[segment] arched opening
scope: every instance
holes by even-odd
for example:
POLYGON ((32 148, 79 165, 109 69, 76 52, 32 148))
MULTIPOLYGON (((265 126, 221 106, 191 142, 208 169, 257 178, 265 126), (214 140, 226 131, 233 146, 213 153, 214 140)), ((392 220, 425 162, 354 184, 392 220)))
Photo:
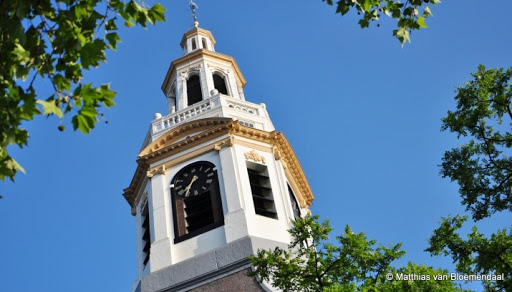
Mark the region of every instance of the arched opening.
POLYGON ((301 216, 300 209, 300 205, 299 205, 291 187, 289 184, 287 184, 289 196, 293 213, 294 217, 294 219, 300 218, 301 216))
POLYGON ((202 94, 200 81, 198 75, 192 75, 187 81, 187 90, 188 106, 192 105, 201 101, 202 99, 202 94))
POLYGON ((228 95, 227 89, 225 81, 223 77, 217 74, 213 74, 214 87, 221 93, 225 95, 228 95))
POLYGON ((208 49, 206 39, 204 38, 202 38, 202 48, 204 49, 208 49))
POLYGON ((197 40, 193 39, 191 40, 192 44, 192 50, 195 50, 197 48, 196 41, 197 40))
POLYGON ((176 110, 176 88, 175 83, 173 83, 167 97, 168 99, 168 113, 174 113, 176 110))

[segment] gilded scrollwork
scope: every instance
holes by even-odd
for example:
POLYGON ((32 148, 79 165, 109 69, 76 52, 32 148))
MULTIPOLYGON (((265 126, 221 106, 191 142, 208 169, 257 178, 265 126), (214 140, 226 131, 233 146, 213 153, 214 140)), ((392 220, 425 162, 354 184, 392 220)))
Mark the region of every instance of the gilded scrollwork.
POLYGON ((156 175, 161 174, 165 174, 165 165, 161 165, 156 167, 155 167, 147 171, 147 177, 151 178, 156 175))
POLYGON ((252 150, 249 152, 244 153, 246 160, 252 160, 256 162, 260 162, 264 164, 266 163, 265 158, 259 155, 255 150, 252 150))

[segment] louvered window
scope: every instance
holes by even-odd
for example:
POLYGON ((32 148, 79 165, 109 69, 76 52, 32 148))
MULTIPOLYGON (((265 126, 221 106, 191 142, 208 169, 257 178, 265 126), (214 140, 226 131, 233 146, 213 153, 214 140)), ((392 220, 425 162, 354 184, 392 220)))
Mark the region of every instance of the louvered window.
POLYGON ((200 196, 197 196, 184 199, 185 214, 186 228, 188 233, 195 231, 204 226, 214 223, 214 219, 211 198, 211 193, 207 193, 200 196))
POLYGON ((150 231, 150 223, 148 206, 147 202, 146 202, 142 209, 141 215, 142 227, 142 247, 143 261, 143 265, 146 266, 150 258, 150 248, 151 244, 150 231))
POLYGON ((248 171, 250 183, 255 211, 256 214, 271 218, 277 219, 277 213, 275 207, 269 176, 265 166, 265 169, 259 170, 248 168, 248 171))

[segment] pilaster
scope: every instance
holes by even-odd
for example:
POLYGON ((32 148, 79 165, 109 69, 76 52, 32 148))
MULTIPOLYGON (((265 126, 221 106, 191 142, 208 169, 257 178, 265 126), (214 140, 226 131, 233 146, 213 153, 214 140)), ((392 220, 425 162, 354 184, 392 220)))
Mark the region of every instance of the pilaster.
POLYGON ((179 72, 178 71, 176 75, 177 81, 176 80, 177 94, 177 100, 176 105, 177 103, 177 109, 180 110, 186 107, 187 103, 186 96, 186 77, 184 73, 179 72))
POLYGON ((230 70, 226 72, 227 78, 229 80, 226 80, 227 84, 230 88, 230 90, 229 90, 231 93, 233 98, 240 99, 242 99, 239 93, 238 86, 236 79, 232 70, 230 70))
POLYGON ((150 268, 151 272, 161 269, 172 264, 171 246, 172 234, 171 232, 172 228, 170 209, 170 203, 168 187, 165 182, 165 170, 162 165, 161 169, 151 171, 147 173, 151 178, 150 182, 152 190, 152 194, 149 201, 151 209, 151 240, 152 238, 150 253, 150 268))
POLYGON ((222 177, 226 203, 225 220, 225 224, 226 242, 231 242, 246 236, 248 235, 248 231, 245 212, 242 207, 244 205, 243 201, 242 190, 240 186, 240 181, 238 165, 233 146, 220 149, 219 154, 223 176, 222 177))

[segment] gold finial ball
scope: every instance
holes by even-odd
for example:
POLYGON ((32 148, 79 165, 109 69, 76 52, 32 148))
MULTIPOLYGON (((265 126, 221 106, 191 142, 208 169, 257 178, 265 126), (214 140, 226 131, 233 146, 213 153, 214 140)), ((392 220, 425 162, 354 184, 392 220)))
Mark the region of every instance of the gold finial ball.
POLYGON ((193 25, 196 27, 198 27, 199 23, 198 21, 194 21, 193 25))

